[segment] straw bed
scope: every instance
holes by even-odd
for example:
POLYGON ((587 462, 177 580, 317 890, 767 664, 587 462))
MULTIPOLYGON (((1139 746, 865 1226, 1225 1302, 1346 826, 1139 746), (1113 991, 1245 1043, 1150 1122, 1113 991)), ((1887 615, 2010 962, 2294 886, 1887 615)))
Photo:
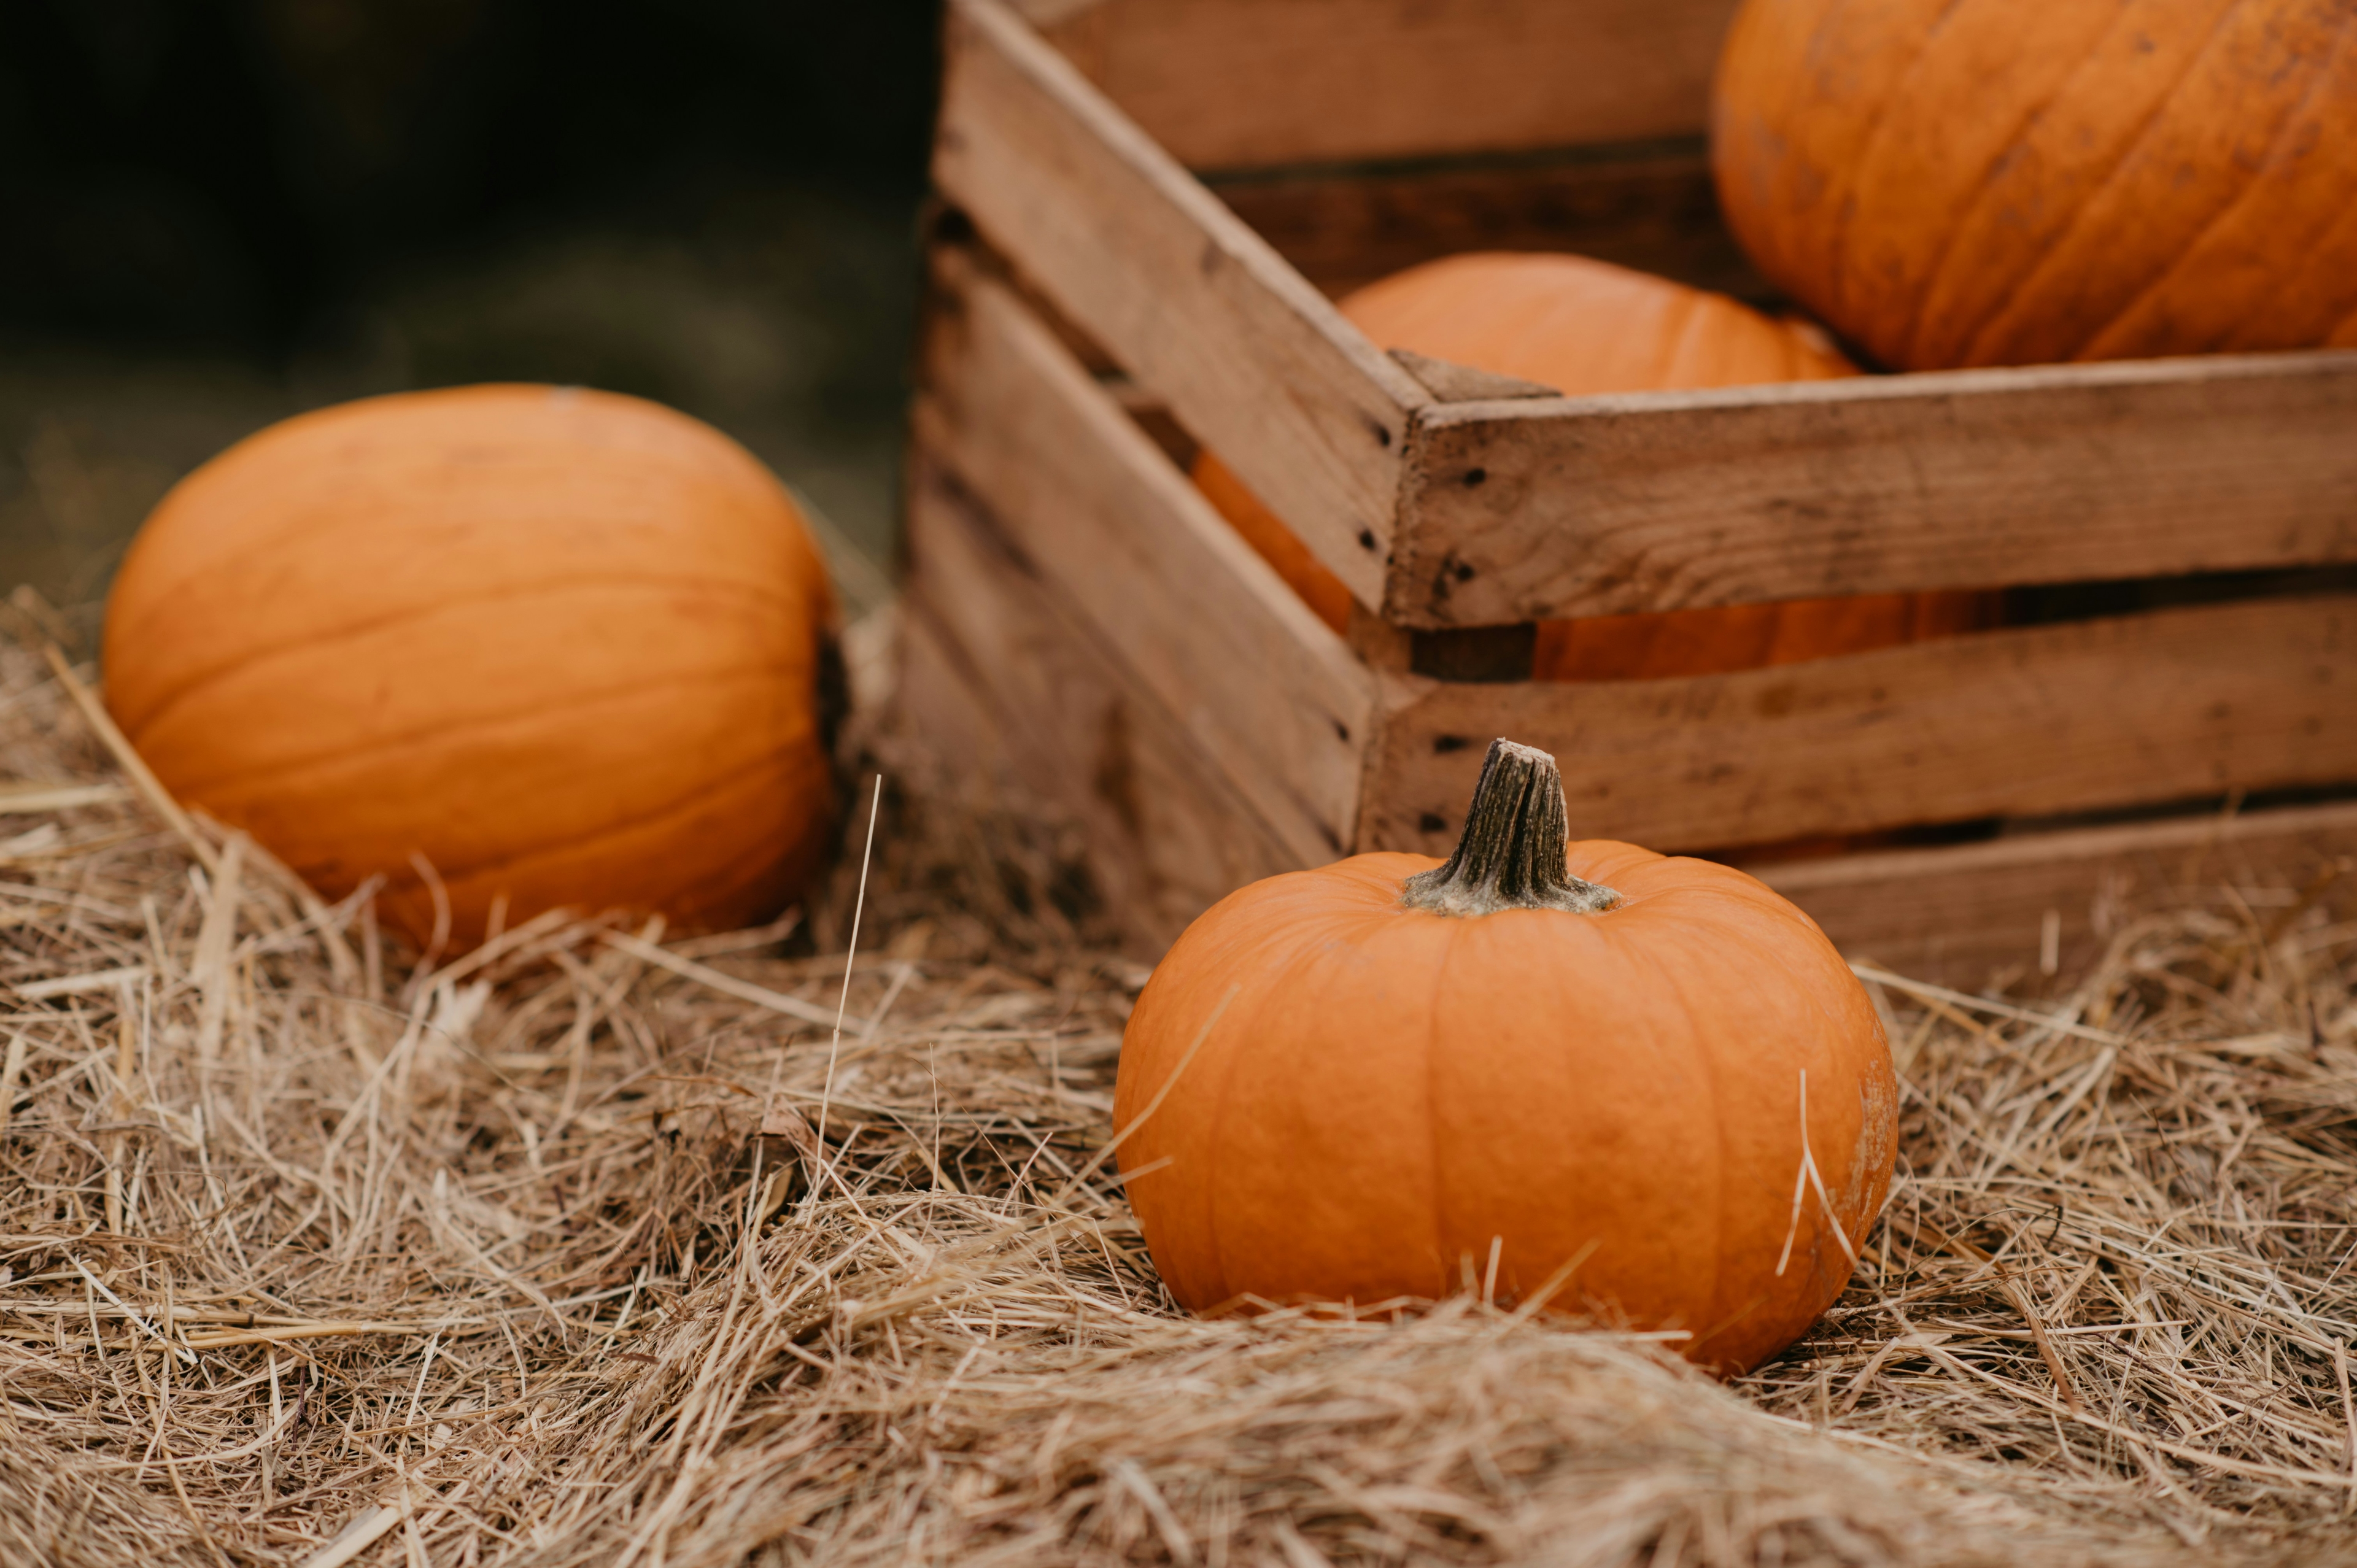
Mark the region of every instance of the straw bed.
POLYGON ((2357 1547, 2357 1455, 2347 1349, 2357 1330, 2357 1049, 2346 880, 2274 888, 2219 861, 2186 867, 2184 904, 2143 913, 2069 995, 2004 1011, 1895 978, 1879 985, 1907 1088, 1900 1180, 1851 1292, 1803 1345, 1732 1387, 1688 1372, 1652 1344, 1458 1298, 1426 1310, 1198 1323, 1172 1310, 1101 1156, 1122 1021, 1141 974, 1103 950, 1086 895, 1057 844, 907 802, 887 815, 840 1053, 828 1049, 848 902, 829 897, 807 926, 683 942, 599 918, 537 920, 425 972, 376 931, 366 899, 324 908, 249 844, 196 827, 209 869, 125 782, 39 658, 0 649, 0 774, 66 794, 0 820, 0 1561, 76 1564, 956 1563, 2064 1563, 2343 1557, 2357 1547))

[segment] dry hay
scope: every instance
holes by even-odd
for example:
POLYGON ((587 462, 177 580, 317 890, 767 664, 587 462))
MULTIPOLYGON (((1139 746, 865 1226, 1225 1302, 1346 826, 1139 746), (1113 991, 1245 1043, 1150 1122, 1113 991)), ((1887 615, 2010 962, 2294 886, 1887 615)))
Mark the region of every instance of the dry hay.
POLYGON ((1908 1090, 1902 1178, 1856 1287, 1808 1342, 1731 1389, 1684 1370, 1650 1345, 1461 1299, 1396 1317, 1194 1322, 1173 1313, 1100 1158, 1132 966, 1079 950, 1089 919, 1053 854, 894 816, 887 860, 830 1084, 829 1019, 843 960, 782 956, 779 930, 682 944, 597 919, 538 921, 427 972, 375 935, 365 902, 324 909, 243 843, 206 838, 205 870, 117 775, 38 659, 0 651, 0 771, 95 798, 6 820, 0 1233, 0 1561, 74 1563, 2044 1563, 2343 1555, 2357 1544, 2348 1367, 2357 1016, 2336 889, 2211 891, 2130 927, 2059 1013, 1883 986, 1908 1090), (968 856, 929 875, 911 842, 968 856))

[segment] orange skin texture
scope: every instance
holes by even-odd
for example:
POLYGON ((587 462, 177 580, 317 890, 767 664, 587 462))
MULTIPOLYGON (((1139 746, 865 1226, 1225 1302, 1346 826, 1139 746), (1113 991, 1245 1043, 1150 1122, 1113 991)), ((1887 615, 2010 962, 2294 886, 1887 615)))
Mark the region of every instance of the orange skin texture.
POLYGON ((1857 1245, 1885 1199, 1895 1155, 1896 1087, 1886 1040, 1868 999, 1828 941, 1800 911, 1739 871, 1604 840, 1571 844, 1570 870, 1622 892, 1626 902, 1598 916, 1526 908, 1458 918, 1402 908, 1404 879, 1441 864, 1423 855, 1375 854, 1260 881, 1228 897, 1182 933, 1142 993, 1125 1032, 1114 1110, 1127 1190, 1160 1273, 1180 1304, 1202 1313, 1235 1304, 1436 1298, 1483 1279, 1495 1239, 1497 1298, 1523 1300, 1574 1258, 1586 1257, 1549 1305, 1694 1335, 1684 1353, 1718 1370, 1747 1369, 1790 1343, 1839 1295, 1855 1266, 1813 1188, 1792 1206, 1802 1165, 1802 1072, 1807 1079, 1807 1145, 1844 1233, 1857 1245))
POLYGON ((688 927, 737 926, 780 907, 818 863, 833 802, 815 707, 819 645, 834 615, 825 571, 797 509, 771 474, 728 438, 687 416, 634 398, 575 389, 496 385, 371 398, 288 419, 230 448, 176 486, 144 525, 111 592, 103 648, 106 703, 171 793, 258 841, 331 898, 382 875, 386 912, 424 942, 435 928, 434 901, 410 857, 422 854, 447 886, 456 942, 476 940, 502 894, 510 924, 556 906, 656 911, 688 927))
POLYGON ((1887 366, 1910 370, 2357 345, 2357 16, 2342 0, 2139 0, 2103 6, 2006 0, 1748 0, 1732 26, 1715 83, 1712 154, 1722 207, 1735 232, 1764 274, 1887 366))
MULTIPOLYGON (((1614 392, 1721 387, 1835 378, 1857 372, 1804 326, 1774 320, 1734 300, 1603 263, 1565 254, 1476 252, 1421 264, 1364 287, 1340 302, 1342 313, 1374 342, 1584 396, 1614 392)), ((1534 678, 1559 681, 1626 680, 1717 673, 1866 650, 1972 629, 1995 618, 1988 595, 1944 593, 1819 598, 1540 623, 1534 678)), ((1192 476, 1208 499, 1326 623, 1340 633, 1348 627, 1351 594, 1214 454, 1200 455, 1192 476)))

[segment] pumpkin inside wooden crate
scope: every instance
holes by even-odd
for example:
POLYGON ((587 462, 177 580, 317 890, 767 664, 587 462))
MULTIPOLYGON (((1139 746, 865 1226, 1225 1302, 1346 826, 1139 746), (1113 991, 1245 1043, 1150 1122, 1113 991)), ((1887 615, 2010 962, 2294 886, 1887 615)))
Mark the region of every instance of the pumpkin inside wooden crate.
POLYGON ((1362 5, 1292 0, 1258 7, 1250 62, 1219 41, 1243 16, 1232 0, 1129 0, 1034 8, 1039 27, 995 0, 954 5, 936 181, 953 218, 938 241, 910 498, 909 714, 933 714, 937 757, 964 779, 1021 791, 1088 825, 1098 867, 1149 950, 1243 876, 1376 847, 1443 853, 1487 741, 1507 734, 1561 757, 1577 831, 1685 852, 1899 832, 1926 846, 1762 867, 1851 949, 1970 981, 2070 965, 2103 941, 2105 889, 2187 874, 2189 853, 2307 863, 2357 842, 2357 754, 2337 693, 2357 671, 2346 580, 2323 571, 2357 556, 2344 498, 2357 491, 2357 355, 2322 352, 1890 376, 1792 386, 1563 399, 1445 363, 1387 355, 1338 317, 1327 295, 1428 257, 1477 248, 1573 250, 1773 304, 1717 220, 1701 140, 1711 58, 1731 5, 1362 5), (2009 583, 2033 624, 1772 670, 1569 688, 1529 682, 1536 622, 1828 596, 1976 588, 2009 583), (1323 627, 1201 499, 1178 466, 1215 449, 1351 592, 1346 635, 1323 627))

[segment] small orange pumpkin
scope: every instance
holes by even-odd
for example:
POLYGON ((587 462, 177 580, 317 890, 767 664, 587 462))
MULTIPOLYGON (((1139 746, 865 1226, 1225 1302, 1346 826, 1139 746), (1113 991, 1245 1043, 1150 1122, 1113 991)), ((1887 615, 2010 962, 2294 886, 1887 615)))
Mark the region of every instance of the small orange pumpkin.
POLYGON ((820 642, 834 615, 824 569, 791 499, 759 462, 708 425, 641 400, 589 391, 508 384, 379 397, 295 417, 240 443, 186 478, 156 509, 135 542, 110 596, 103 651, 106 703, 126 735, 175 796, 253 836, 331 897, 382 875, 386 909, 423 941, 436 929, 436 899, 412 856, 425 861, 447 891, 449 938, 476 939, 501 897, 511 921, 559 905, 654 910, 685 924, 737 925, 781 906, 820 856, 832 786, 818 719, 820 642))
POLYGON ((1492 746, 1453 859, 1380 853, 1263 880, 1232 894, 1192 923, 1153 972, 1125 1030, 1114 1110, 1127 1190, 1163 1280, 1185 1306, 1433 1298, 1469 1283, 1510 1303, 1552 1289, 1551 1305, 1594 1309, 1645 1330, 1684 1331, 1684 1352, 1717 1369, 1747 1369, 1790 1343, 1839 1294, 1886 1194, 1895 1155, 1896 1081, 1876 1011, 1833 947, 1806 915, 1739 871, 1609 842, 1566 843, 1564 796, 1552 757, 1501 741, 1492 746))
MULTIPOLYGON (((1375 343, 1582 395, 1623 391, 1729 386, 1848 376, 1856 370, 1805 325, 1774 320, 1729 298, 1573 255, 1483 252, 1455 256, 1414 267, 1360 290, 1341 302, 1342 312, 1375 343)), ((1966 592, 1821 598, 1541 623, 1533 673, 1544 681, 1621 680, 1711 673, 1860 651, 1969 629, 1992 618, 1988 597, 1966 592)), ((1350 592, 1215 456, 1206 451, 1196 461, 1193 478, 1209 499, 1330 627, 1347 629, 1350 592)))
POLYGON ((1734 231, 1765 274, 1886 365, 1910 370, 2357 344, 2357 57, 2346 0, 2156 0, 2132 5, 2062 5, 2020 0, 1748 0, 1733 23, 1716 77, 1711 151, 1722 207, 1734 231))

